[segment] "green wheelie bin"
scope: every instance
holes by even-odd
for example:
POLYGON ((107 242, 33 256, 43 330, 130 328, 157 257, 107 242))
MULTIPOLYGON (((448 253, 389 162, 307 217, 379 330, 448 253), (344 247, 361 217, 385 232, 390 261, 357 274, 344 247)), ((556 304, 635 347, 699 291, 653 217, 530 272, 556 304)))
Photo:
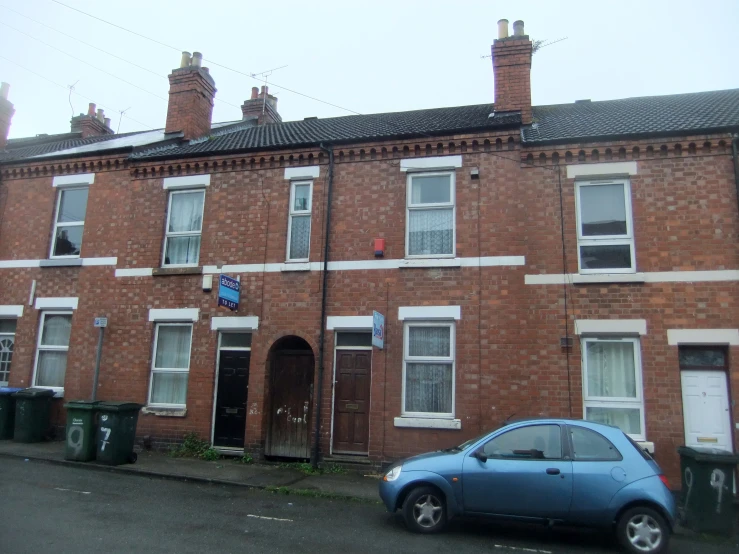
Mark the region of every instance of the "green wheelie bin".
POLYGON ((96 436, 96 458, 98 462, 110 465, 119 465, 127 463, 135 463, 137 456, 133 450, 138 414, 142 404, 127 402, 101 402, 96 407, 99 411, 96 436))
POLYGON ((690 447, 682 446, 677 449, 681 460, 682 484, 681 497, 683 508, 683 520, 687 527, 699 532, 713 532, 728 534, 733 533, 736 518, 733 507, 733 494, 734 472, 739 460, 739 456, 721 449, 706 447, 690 447))
POLYGON ((37 388, 26 388, 12 394, 16 401, 15 412, 14 433, 13 440, 17 442, 30 443, 43 441, 50 427, 50 409, 54 391, 49 389, 37 388))
POLYGON ((66 460, 87 462, 95 459, 96 443, 95 438, 97 409, 98 401, 69 401, 64 406, 67 410, 65 456, 66 460))
POLYGON ((21 388, 0 387, 0 440, 13 439, 15 415, 15 399, 12 394, 21 390, 21 388))

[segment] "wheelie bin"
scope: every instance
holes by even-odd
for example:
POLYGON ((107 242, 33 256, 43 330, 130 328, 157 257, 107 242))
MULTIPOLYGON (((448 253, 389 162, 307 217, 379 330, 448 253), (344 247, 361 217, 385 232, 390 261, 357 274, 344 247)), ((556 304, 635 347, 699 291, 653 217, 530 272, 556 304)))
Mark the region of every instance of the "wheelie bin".
POLYGON ((15 399, 12 394, 21 390, 21 388, 0 387, 0 440, 12 439, 14 431, 15 411, 15 399))
POLYGON ((137 456, 133 450, 138 414, 142 404, 127 402, 100 402, 96 407, 99 412, 96 435, 96 458, 98 462, 111 465, 118 465, 135 462, 137 456))
POLYGON ((95 438, 97 409, 98 401, 70 401, 64 405, 67 410, 65 454, 66 460, 87 462, 95 459, 96 443, 95 438))
POLYGON ((54 390, 39 388, 26 388, 12 394, 16 401, 13 441, 27 443, 40 442, 45 438, 50 426, 50 410, 52 398, 54 394, 54 390))

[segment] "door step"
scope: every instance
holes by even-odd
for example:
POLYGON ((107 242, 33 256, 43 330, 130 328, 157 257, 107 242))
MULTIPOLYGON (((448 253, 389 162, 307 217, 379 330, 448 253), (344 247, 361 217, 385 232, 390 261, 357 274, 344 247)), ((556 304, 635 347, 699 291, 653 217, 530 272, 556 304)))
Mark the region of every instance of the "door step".
POLYGON ((215 446, 213 447, 220 455, 225 456, 242 457, 244 454, 244 448, 223 447, 215 446))
POLYGON ((365 471, 376 470, 379 466, 378 462, 374 462, 363 456, 339 455, 334 455, 325 457, 321 460, 325 464, 333 464, 348 469, 360 471, 365 471))

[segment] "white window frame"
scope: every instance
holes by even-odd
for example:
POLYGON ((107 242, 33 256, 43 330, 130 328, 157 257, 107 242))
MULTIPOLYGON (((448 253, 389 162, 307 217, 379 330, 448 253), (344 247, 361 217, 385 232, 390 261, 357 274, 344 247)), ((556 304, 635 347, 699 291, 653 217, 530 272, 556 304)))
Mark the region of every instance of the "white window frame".
POLYGON ((167 217, 166 221, 164 245, 162 253, 162 267, 170 268, 183 267, 198 267, 200 259, 200 254, 202 249, 202 234, 204 223, 204 213, 206 189, 201 187, 196 187, 179 190, 177 189, 169 190, 168 198, 167 217), (201 214, 201 229, 197 232, 192 231, 176 232, 170 232, 169 230, 172 207, 172 200, 175 195, 198 193, 203 193, 203 204, 201 214), (198 258, 196 262, 187 264, 167 264, 166 259, 168 242, 169 238, 196 236, 201 236, 200 247, 198 253, 198 258))
POLYGON ((642 363, 640 349, 640 339, 633 337, 607 337, 582 337, 581 342, 583 393, 583 418, 587 420, 587 408, 620 408, 639 409, 641 433, 628 435, 636 441, 646 441, 644 398, 643 394, 642 363), (588 390, 587 357, 587 344, 600 342, 619 343, 633 343, 636 398, 624 397, 606 397, 590 396, 588 390))
MULTIPOLYGON (((68 354, 69 350, 69 343, 66 347, 62 346, 45 346, 41 344, 43 333, 44 323, 47 316, 52 315, 64 315, 73 317, 73 311, 63 310, 46 310, 41 312, 41 316, 39 324, 32 383, 34 387, 40 387, 55 391, 55 397, 63 397, 64 393, 64 387, 58 387, 42 385, 37 384, 39 356, 41 351, 62 351, 68 354)), ((66 380, 66 367, 65 369, 65 382, 66 380)), ((71 329, 70 331, 70 343, 71 341, 71 329)))
POLYGON ((289 211, 286 252, 286 262, 305 262, 309 261, 310 255, 310 238, 312 230, 312 210, 313 180, 295 180, 290 183, 289 211), (309 226, 308 257, 300 258, 290 258, 291 248, 291 235, 293 218, 297 216, 301 217, 310 216, 309 226), (295 210, 294 205, 296 186, 309 186, 308 206, 308 210, 295 210))
POLYGON ((401 417, 447 419, 453 419, 456 408, 455 402, 456 394, 456 326, 454 321, 405 321, 403 328, 403 357, 402 380, 401 417), (435 412, 414 412, 406 411, 406 398, 405 394, 406 386, 406 368, 408 363, 442 363, 451 365, 452 373, 452 391, 451 412, 447 413, 435 412), (450 334, 450 356, 446 357, 424 356, 409 356, 409 331, 410 327, 448 327, 450 334))
MULTIPOLYGON (((63 222, 59 222, 59 212, 61 204, 61 198, 65 192, 77 190, 87 190, 89 203, 89 185, 82 185, 78 186, 59 186, 58 190, 54 215, 51 244, 49 256, 50 259, 76 259, 81 257, 81 253, 76 255, 54 255, 57 238, 57 231, 58 227, 83 227, 83 239, 84 237, 84 229, 85 219, 79 221, 63 222)), ((85 215, 86 219, 86 212, 87 206, 86 204, 85 215)))
MULTIPOLYGON (((17 328, 16 326, 16 330, 12 333, 0 331, 0 341, 4 338, 11 337, 14 346, 15 340, 15 336, 17 332, 17 328)), ((8 380, 2 380, 2 372, 0 372, 0 387, 4 386, 8 386, 8 380)), ((9 317, 0 317, 0 321, 1 320, 15 321, 17 326, 17 318, 9 317)), ((8 365, 8 379, 10 375, 11 366, 12 362, 12 355, 8 365)), ((15 350, 15 348, 12 349, 15 350)))
POLYGON ((636 273, 635 243, 633 229, 633 220, 630 179, 622 179, 594 180, 575 181, 575 194, 578 244, 577 249, 579 274, 603 274, 626 273, 636 273), (600 186, 605 185, 623 185, 626 226, 626 235, 606 235, 595 237, 587 237, 582 235, 582 221, 580 192, 583 187, 600 186), (630 268, 583 269, 581 258, 581 246, 617 246, 629 245, 630 251, 630 258, 631 264, 630 268))
POLYGON ((456 180, 454 171, 432 171, 428 172, 407 172, 406 209, 405 256, 407 259, 440 258, 454 258, 456 255, 456 180), (409 239, 410 227, 410 215, 411 211, 417 211, 438 209, 441 208, 452 208, 452 252, 448 254, 417 254, 413 255, 409 253, 410 245, 409 239), (414 177, 429 177, 432 176, 450 176, 450 202, 446 203, 420 204, 413 205, 412 200, 412 181, 414 177))
POLYGON ((149 388, 147 400, 147 406, 154 408, 174 408, 181 409, 186 407, 186 402, 182 404, 160 403, 153 403, 151 399, 153 388, 153 378, 155 373, 184 373, 188 374, 188 381, 187 385, 189 391, 189 376, 192 354, 193 332, 193 322, 176 322, 162 321, 155 323, 155 335, 152 354, 149 388), (186 369, 180 368, 155 368, 159 331, 162 326, 175 327, 190 327, 190 347, 188 353, 188 363, 186 369))

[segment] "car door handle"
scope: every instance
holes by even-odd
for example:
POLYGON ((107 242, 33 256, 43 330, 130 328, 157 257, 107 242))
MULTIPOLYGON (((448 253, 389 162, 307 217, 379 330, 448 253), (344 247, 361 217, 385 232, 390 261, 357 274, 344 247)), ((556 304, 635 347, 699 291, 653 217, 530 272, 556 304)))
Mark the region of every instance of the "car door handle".
POLYGON ((546 471, 547 474, 552 475, 559 475, 560 473, 560 469, 556 468, 548 468, 546 471))

